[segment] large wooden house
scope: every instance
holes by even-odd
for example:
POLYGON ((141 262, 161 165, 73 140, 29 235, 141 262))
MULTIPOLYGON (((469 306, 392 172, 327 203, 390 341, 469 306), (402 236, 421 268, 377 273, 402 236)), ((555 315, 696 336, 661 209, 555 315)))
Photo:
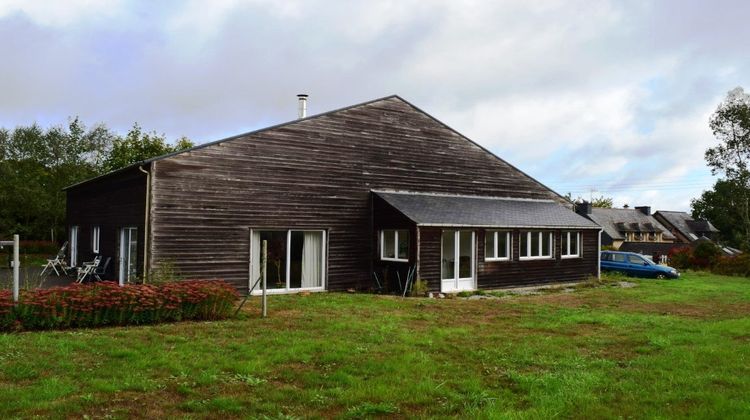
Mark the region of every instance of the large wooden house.
POLYGON ((150 159, 67 188, 67 211, 72 263, 79 263, 96 253, 114 258, 110 277, 124 283, 141 280, 168 264, 184 278, 223 278, 245 292, 259 275, 261 241, 268 243, 267 283, 276 291, 400 288, 408 275, 425 280, 432 291, 453 291, 578 280, 598 275, 600 227, 574 212, 566 200, 529 176, 398 96, 391 96, 202 145, 181 152, 150 159))

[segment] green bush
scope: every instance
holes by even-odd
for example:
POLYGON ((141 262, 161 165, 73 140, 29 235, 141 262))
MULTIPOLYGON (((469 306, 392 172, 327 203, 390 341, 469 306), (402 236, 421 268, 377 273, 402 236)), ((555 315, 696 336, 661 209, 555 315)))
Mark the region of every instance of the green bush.
POLYGON ((417 279, 413 284, 412 289, 410 295, 413 296, 417 296, 421 297, 426 295, 428 292, 428 286, 427 281, 421 279, 417 279))
POLYGON ((708 268, 714 265, 714 264, 721 254, 720 248, 712 242, 700 242, 692 251, 692 256, 690 262, 691 268, 704 269, 708 268))
POLYGON ((60 247, 59 245, 51 241, 31 240, 20 241, 20 253, 25 254, 42 254, 55 255, 59 251, 60 247))

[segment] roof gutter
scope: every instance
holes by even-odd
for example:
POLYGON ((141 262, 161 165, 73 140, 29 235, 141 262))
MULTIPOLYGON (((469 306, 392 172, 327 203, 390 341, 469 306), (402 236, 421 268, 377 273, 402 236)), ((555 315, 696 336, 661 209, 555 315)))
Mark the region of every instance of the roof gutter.
POLYGON ((143 169, 142 164, 137 168, 146 175, 146 194, 144 218, 144 229, 143 262, 143 283, 146 284, 148 279, 148 252, 149 230, 151 199, 151 175, 149 171, 143 169))

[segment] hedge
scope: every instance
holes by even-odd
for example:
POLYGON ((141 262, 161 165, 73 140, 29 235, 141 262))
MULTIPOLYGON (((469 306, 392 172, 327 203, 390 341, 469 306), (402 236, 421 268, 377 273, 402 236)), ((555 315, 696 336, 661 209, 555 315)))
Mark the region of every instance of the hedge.
POLYGON ((174 282, 157 285, 130 285, 120 286, 114 282, 100 282, 84 284, 77 284, 61 287, 23 291, 16 306, 9 291, 0 291, 0 330, 49 329, 148 324, 186 320, 216 320, 230 316, 238 295, 237 290, 222 280, 192 280, 174 282))

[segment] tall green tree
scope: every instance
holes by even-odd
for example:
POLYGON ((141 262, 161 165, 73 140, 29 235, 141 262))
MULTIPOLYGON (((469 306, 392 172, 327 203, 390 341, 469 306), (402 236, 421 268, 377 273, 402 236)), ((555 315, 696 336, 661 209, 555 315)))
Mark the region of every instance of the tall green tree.
POLYGON ((93 176, 100 172, 101 165, 110 148, 115 135, 102 125, 97 125, 88 130, 77 117, 69 121, 67 127, 57 126, 45 130, 36 124, 17 128, 12 131, 0 129, 0 188, 0 236, 6 236, 17 232, 27 239, 51 239, 60 235, 65 215, 65 195, 63 187, 93 176))
POLYGON ((692 216, 698 219, 705 219, 710 221, 720 232, 719 236, 722 242, 734 247, 741 247, 744 242, 743 230, 736 228, 742 225, 741 203, 737 201, 742 199, 743 192, 741 187, 727 180, 718 180, 711 190, 704 191, 700 197, 692 200, 691 204, 692 216))
POLYGON ((750 95, 746 94, 742 88, 738 87, 728 92, 727 96, 711 117, 709 123, 713 133, 719 144, 707 150, 705 154, 706 161, 714 175, 720 175, 733 186, 733 200, 740 217, 740 223, 732 228, 733 232, 739 230, 740 232, 731 235, 742 239, 740 244, 743 249, 750 249, 750 95))
POLYGON ((165 137, 154 132, 145 133, 137 123, 125 137, 120 137, 101 124, 88 128, 77 118, 72 118, 66 126, 56 126, 46 129, 34 124, 9 130, 0 128, 0 221, 0 238, 17 232, 25 239, 54 239, 62 237, 66 209, 64 187, 151 157, 184 149, 194 145, 183 136, 174 146, 167 143, 165 137))
POLYGON ((118 138, 114 140, 111 150, 103 163, 103 170, 106 172, 116 170, 150 158, 186 149, 195 146, 192 142, 185 137, 180 138, 174 145, 170 145, 163 134, 158 134, 154 131, 146 133, 136 122, 124 138, 118 138))

